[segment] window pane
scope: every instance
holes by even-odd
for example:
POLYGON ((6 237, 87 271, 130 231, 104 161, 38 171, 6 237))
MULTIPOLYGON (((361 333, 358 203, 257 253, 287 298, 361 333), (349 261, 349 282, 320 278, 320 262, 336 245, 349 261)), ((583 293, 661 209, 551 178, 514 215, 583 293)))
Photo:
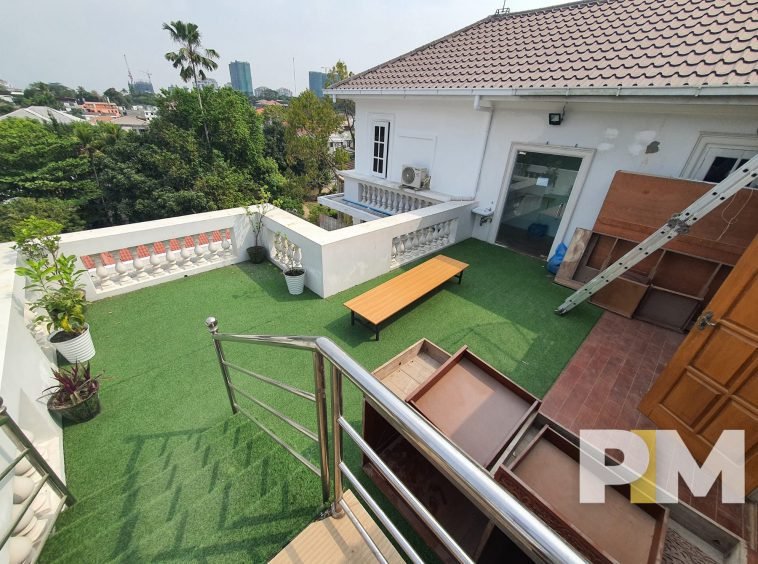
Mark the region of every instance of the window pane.
POLYGON ((384 164, 382 160, 378 160, 377 163, 378 163, 378 167, 376 172, 383 174, 383 172, 384 164))
POLYGON ((372 169, 374 172, 378 172, 378 159, 374 158, 373 161, 372 169))
POLYGON ((379 141, 383 142, 385 137, 385 129, 384 127, 380 127, 379 130, 379 141))
POLYGON ((379 155, 379 144, 375 142, 373 148, 373 155, 374 157, 378 157, 379 155))
POLYGON ((735 166, 737 161, 736 158, 717 156, 714 159, 703 180, 707 182, 719 182, 726 178, 735 166))
POLYGON ((379 138, 379 126, 375 126, 374 129, 374 139, 376 142, 379 138))

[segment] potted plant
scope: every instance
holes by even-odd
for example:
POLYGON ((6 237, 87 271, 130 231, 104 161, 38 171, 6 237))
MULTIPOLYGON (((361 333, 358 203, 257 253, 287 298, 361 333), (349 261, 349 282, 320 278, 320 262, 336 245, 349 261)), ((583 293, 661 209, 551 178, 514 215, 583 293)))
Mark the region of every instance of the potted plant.
POLYGON ((15 248, 19 250, 26 260, 26 266, 16 267, 16 273, 27 278, 28 283, 24 288, 37 298, 29 304, 32 311, 38 313, 33 322, 46 324, 49 334, 48 340, 69 362, 86 361, 94 357, 95 351, 85 314, 87 303, 84 287, 79 281, 84 271, 76 269, 76 257, 71 255, 63 255, 59 253, 60 224, 32 217, 21 223, 15 231, 17 236, 15 248))
POLYGON ((277 233, 279 249, 279 257, 283 265, 283 270, 289 293, 292 295, 299 295, 303 293, 305 282, 305 271, 301 263, 301 248, 290 242, 285 234, 277 233))
POLYGON ((246 249, 250 259, 255 264, 262 263, 266 257, 266 250, 264 246, 259 245, 259 241, 260 233, 263 227, 263 218, 271 207, 269 203, 270 195, 265 189, 261 191, 259 199, 245 210, 251 224, 251 229, 254 235, 254 245, 246 249))
POLYGON ((90 363, 82 364, 78 362, 68 368, 53 370, 53 374, 56 384, 45 390, 48 396, 47 407, 50 412, 59 414, 65 419, 75 422, 81 422, 89 420, 96 416, 100 411, 99 391, 101 374, 91 377, 90 363))

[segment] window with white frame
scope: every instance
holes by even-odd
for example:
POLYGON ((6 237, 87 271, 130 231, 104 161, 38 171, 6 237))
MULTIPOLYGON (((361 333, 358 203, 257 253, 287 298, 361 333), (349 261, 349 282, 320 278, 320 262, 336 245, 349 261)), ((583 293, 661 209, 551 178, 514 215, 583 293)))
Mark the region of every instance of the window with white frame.
POLYGON ((387 177, 387 159, 388 153, 390 125, 389 121, 374 121, 372 131, 372 145, 373 149, 372 156, 372 172, 377 175, 387 177))
MULTIPOLYGON (((750 136, 731 136, 724 134, 702 134, 683 172, 683 177, 717 183, 723 180, 732 172, 758 153, 758 137, 750 136)), ((758 188, 758 181, 751 183, 751 188, 758 188)))

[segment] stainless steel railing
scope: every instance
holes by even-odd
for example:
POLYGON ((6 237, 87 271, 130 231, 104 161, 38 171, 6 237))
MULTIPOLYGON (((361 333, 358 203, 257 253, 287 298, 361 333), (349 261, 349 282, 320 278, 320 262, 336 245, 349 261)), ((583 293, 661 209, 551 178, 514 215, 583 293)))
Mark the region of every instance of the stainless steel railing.
MULTIPOLYGON (((381 459, 343 416, 343 379, 347 378, 369 399, 380 414, 429 460, 514 542, 533 560, 547 562, 585 562, 584 558, 515 498, 500 486, 479 466, 449 440, 375 378, 335 343, 324 337, 218 334, 218 322, 211 317, 205 320, 213 338, 233 411, 239 411, 234 394, 239 391, 229 379, 228 368, 239 369, 224 360, 221 341, 253 343, 313 351, 315 395, 277 382, 279 387, 300 395, 312 396, 316 403, 321 472, 322 486, 325 501, 331 497, 328 464, 329 447, 326 432, 326 408, 324 384, 324 358, 331 363, 331 385, 332 453, 334 465, 334 482, 332 512, 335 517, 347 516, 355 525, 371 550, 382 563, 387 561, 343 499, 343 476, 349 480, 358 496, 365 502, 413 562, 423 562, 418 554, 356 478, 343 459, 343 432, 352 440, 451 553, 462 562, 473 562, 445 529, 381 459)), ((268 430, 270 436, 303 462, 302 456, 268 430)), ((252 371, 242 370, 252 376, 252 371)))
POLYGON ((321 479, 322 495, 324 503, 329 501, 331 496, 328 457, 328 445, 324 359, 316 344, 316 337, 279 337, 218 334, 218 321, 210 316, 205 323, 211 333, 231 407, 233 413, 241 413, 250 419, 270 437, 321 479), (306 391, 256 373, 227 361, 223 352, 222 341, 258 343, 312 351, 314 372, 314 392, 306 391), (229 371, 234 370, 261 382, 278 388, 296 397, 315 403, 317 434, 313 432, 271 406, 246 393, 233 383, 229 371), (278 418, 319 446, 319 468, 265 425, 251 413, 238 404, 235 394, 239 394, 278 418))
POLYGON ((64 506, 74 504, 76 500, 67 487, 32 443, 8 413, 1 397, 0 400, 0 425, 19 453, 0 473, 0 482, 8 476, 25 457, 40 476, 30 496, 25 500, 20 509, 17 517, 13 519, 9 527, 0 539, 0 549, 4 547, 42 489, 47 483, 53 488, 59 498, 59 502, 47 518, 47 523, 30 557, 30 561, 35 561, 52 530, 54 523, 64 506))

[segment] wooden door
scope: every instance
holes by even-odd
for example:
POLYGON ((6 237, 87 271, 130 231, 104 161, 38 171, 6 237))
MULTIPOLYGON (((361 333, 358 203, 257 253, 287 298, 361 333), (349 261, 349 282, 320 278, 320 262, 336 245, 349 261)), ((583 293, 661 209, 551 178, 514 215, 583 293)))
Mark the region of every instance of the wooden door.
POLYGON ((661 429, 676 429, 695 457, 701 465, 724 429, 745 429, 746 465, 746 490, 752 493, 758 485, 758 236, 752 242, 669 363, 640 404, 639 409, 661 429))

